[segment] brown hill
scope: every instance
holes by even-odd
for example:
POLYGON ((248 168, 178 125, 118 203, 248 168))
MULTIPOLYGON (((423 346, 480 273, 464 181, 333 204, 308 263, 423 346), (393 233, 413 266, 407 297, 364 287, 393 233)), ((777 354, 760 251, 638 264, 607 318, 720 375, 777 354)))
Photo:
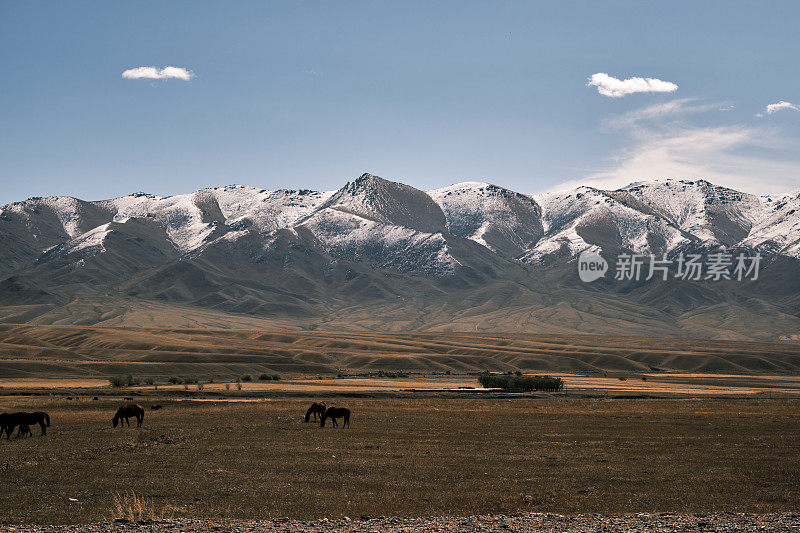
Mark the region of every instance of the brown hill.
POLYGON ((486 333, 419 333, 237 330, 233 329, 178 329, 71 326, 0 325, 0 377, 99 377, 130 373, 141 376, 186 376, 231 378, 247 373, 276 372, 285 375, 365 374, 382 371, 445 372, 515 371, 530 372, 691 372, 757 374, 774 373, 797 373, 800 369, 800 344, 791 342, 780 343, 576 335, 550 335, 486 333))

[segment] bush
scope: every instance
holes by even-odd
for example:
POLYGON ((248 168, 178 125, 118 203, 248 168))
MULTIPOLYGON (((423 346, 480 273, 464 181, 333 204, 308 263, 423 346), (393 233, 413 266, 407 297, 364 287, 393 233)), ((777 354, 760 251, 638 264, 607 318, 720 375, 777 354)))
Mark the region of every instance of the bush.
POLYGON ((147 385, 153 385, 154 383, 155 382, 153 377, 148 377, 144 380, 147 385))
POLYGON ((248 374, 244 375, 239 379, 244 382, 248 382, 252 381, 252 376, 248 374))
POLYGON ((226 383, 225 386, 225 390, 230 390, 230 383, 226 383))
POLYGON ((484 374, 477 379, 484 388, 500 388, 506 390, 539 391, 557 392, 563 389, 563 381, 561 378, 546 376, 527 376, 484 374))
POLYGON ((171 384, 177 384, 181 383, 181 379, 175 376, 173 376, 167 379, 167 381, 171 384))
POLYGON ((125 386, 126 381, 125 380, 122 376, 115 376, 110 378, 110 382, 112 386, 112 387, 119 388, 125 386))
POLYGON ((274 374, 270 377, 272 377, 272 380, 279 381, 277 380, 281 380, 281 376, 277 374, 274 374))
POLYGON ((197 386, 198 391, 200 391, 204 390, 204 385, 202 383, 198 383, 197 386))
MULTIPOLYGON (((263 373, 257 378, 262 381, 276 380, 280 380, 281 376, 277 374, 271 374, 263 373)), ((248 381, 250 380, 241 379, 244 381, 248 381)))
POLYGON ((242 390, 242 383, 239 381, 236 382, 237 390, 242 390))

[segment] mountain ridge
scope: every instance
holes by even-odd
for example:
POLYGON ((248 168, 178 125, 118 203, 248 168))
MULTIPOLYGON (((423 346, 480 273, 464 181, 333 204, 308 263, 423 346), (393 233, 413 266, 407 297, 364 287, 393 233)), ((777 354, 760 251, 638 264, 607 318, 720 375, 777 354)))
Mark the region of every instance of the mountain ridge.
POLYGON ((0 207, 0 242, 6 252, 0 256, 0 322, 122 324, 156 304, 175 307, 183 318, 153 317, 148 324, 221 323, 297 324, 302 328, 341 327, 344 314, 351 313, 353 327, 396 329, 399 325, 412 329, 490 326, 516 331, 604 332, 619 333, 632 326, 641 334, 654 327, 675 335, 768 340, 796 336, 800 330, 800 297, 780 288, 797 287, 800 253, 800 192, 758 197, 696 179, 633 183, 612 191, 588 187, 531 196, 487 183, 468 182, 426 191, 365 173, 336 191, 270 190, 238 185, 201 189, 190 193, 165 197, 139 193, 93 203, 70 197, 38 197, 0 207), (607 278, 589 286, 577 280, 575 258, 586 249, 602 254, 610 263, 619 252, 674 257, 682 253, 742 252, 764 254, 763 278, 746 284, 669 281, 662 283, 616 283, 607 278))

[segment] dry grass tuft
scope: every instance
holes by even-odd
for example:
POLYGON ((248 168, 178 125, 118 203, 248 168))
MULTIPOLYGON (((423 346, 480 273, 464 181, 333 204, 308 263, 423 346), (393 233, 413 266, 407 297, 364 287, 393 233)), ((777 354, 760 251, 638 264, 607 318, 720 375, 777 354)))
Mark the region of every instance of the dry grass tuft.
POLYGON ((137 495, 134 491, 128 491, 114 494, 112 503, 111 520, 126 520, 130 522, 139 522, 163 520, 168 519, 173 517, 173 513, 165 506, 157 507, 151 499, 137 495))

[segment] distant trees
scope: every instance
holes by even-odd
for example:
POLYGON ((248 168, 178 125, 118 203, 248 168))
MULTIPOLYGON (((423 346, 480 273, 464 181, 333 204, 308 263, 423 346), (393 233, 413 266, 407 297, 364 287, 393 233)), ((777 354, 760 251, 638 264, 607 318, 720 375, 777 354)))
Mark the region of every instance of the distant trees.
POLYGON ((481 385, 486 388, 500 388, 506 390, 537 391, 557 392, 563 390, 563 380, 557 377, 543 376, 498 375, 496 374, 481 374, 478 379, 481 385))

